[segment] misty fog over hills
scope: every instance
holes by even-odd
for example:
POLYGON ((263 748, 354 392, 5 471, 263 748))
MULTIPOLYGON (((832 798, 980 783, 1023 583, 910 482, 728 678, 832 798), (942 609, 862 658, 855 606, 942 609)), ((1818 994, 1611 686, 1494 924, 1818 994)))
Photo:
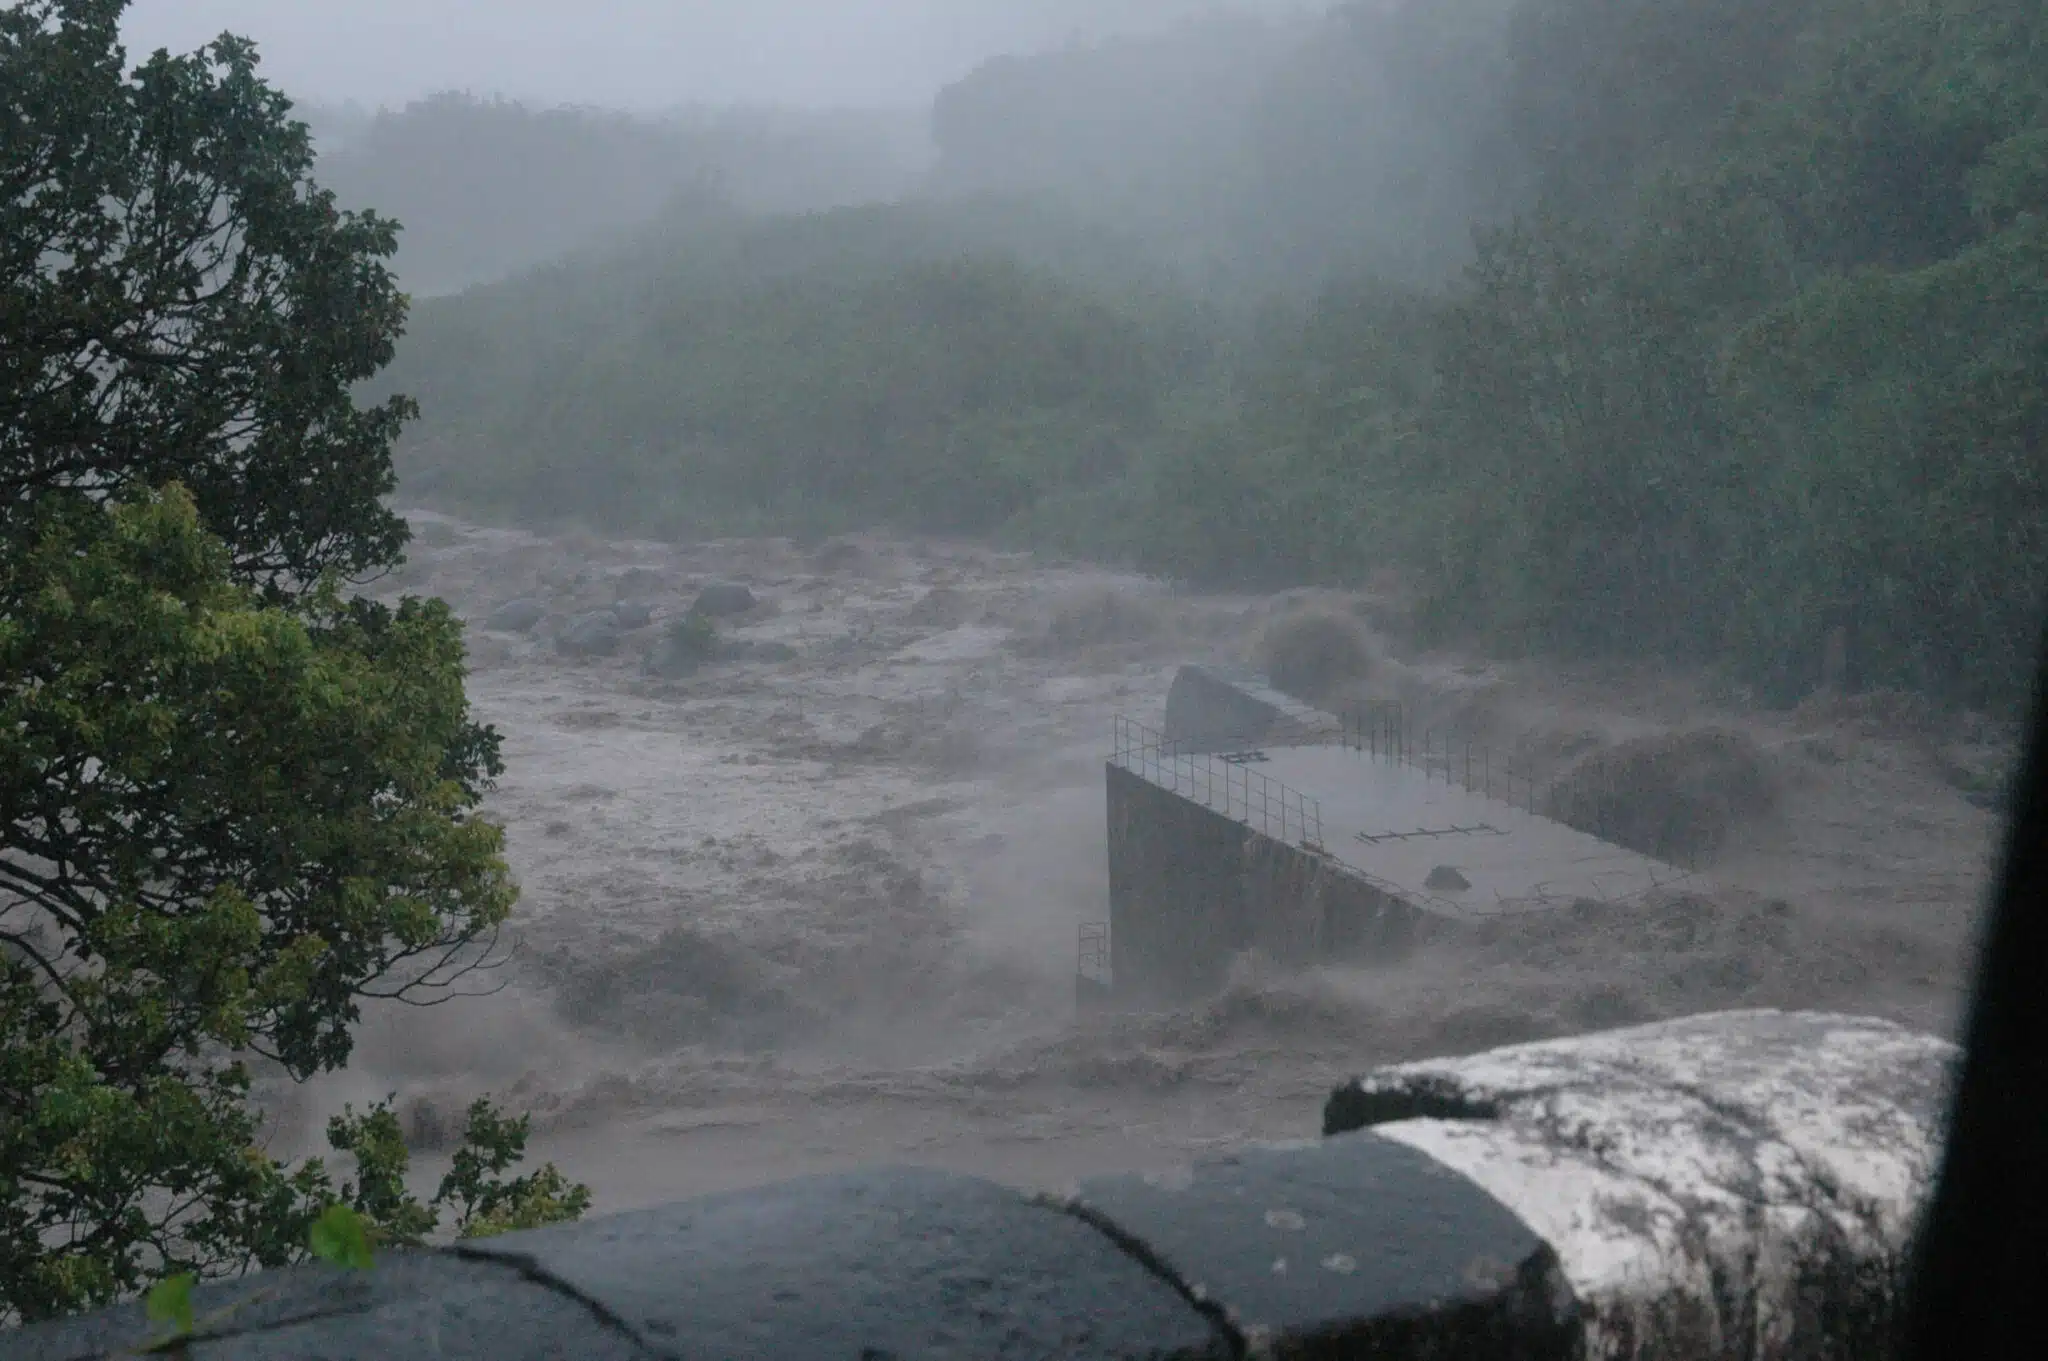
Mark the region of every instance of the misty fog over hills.
POLYGON ((1096 40, 1075 35, 1048 50, 985 59, 923 104, 841 110, 701 105, 640 114, 447 92, 371 114, 360 105, 312 105, 303 110, 323 146, 322 177, 346 202, 372 204, 407 226, 398 269, 420 294, 444 293, 620 236, 680 197, 714 198, 749 213, 793 213, 914 197, 1035 196, 1076 217, 1136 238, 1194 285, 1247 300, 1269 291, 1307 293, 1335 268, 1439 280, 1468 256, 1470 226, 1518 204, 1529 174, 1504 147, 1505 0, 1450 0, 1427 8, 1186 7, 1193 17, 1150 10, 1153 23, 1096 40))
POLYGON ((1746 660, 1754 680, 1782 688, 1807 671, 1822 618, 1868 617, 1871 676, 1989 695, 2020 684, 2025 651, 1991 641, 2026 616, 2045 541, 2029 457, 1945 460, 1918 473, 1946 490, 1919 508, 1877 491, 1892 464, 1960 420, 1998 447, 2025 445, 2033 392, 1977 371, 1973 355, 2024 344, 2034 167, 2034 87, 1977 58, 2042 20, 2016 0, 1434 0, 1287 14, 1214 11, 1156 29, 986 60, 933 98, 922 151, 911 118, 670 123, 444 99, 389 118, 336 155, 334 174, 389 174, 374 201, 409 224, 399 272, 543 270, 420 307, 390 379, 426 403, 404 449, 411 486, 458 508, 585 515, 632 530, 900 528, 994 533, 1200 579, 1327 581, 1398 563, 1426 574, 1444 626, 1746 660), (1953 308, 1954 347, 1843 345, 1953 308), (1842 566, 1874 540, 1896 546, 1875 576, 1842 566), (1912 639, 1922 625, 1958 640, 1942 649, 1912 639), (1796 525, 1758 511, 1796 505, 1796 525))
POLYGON ((448 93, 375 114, 316 106, 306 113, 323 150, 318 173, 343 203, 373 205, 405 226, 396 268, 407 285, 422 296, 453 292, 592 246, 618 241, 678 202, 714 201, 748 213, 794 213, 898 197, 914 187, 929 159, 924 115, 914 111, 682 110, 654 117, 582 108, 536 108, 514 101, 448 93))
POLYGON ((585 0, 574 5, 549 0, 339 0, 137 0, 122 21, 130 51, 190 50, 226 29, 262 42, 268 78, 304 102, 396 107, 450 88, 513 98, 538 106, 599 106, 649 113, 683 104, 824 109, 925 106, 939 89, 996 55, 1034 53, 1121 35, 1153 33, 1223 9, 1280 16, 1326 10, 1330 0, 745 0, 585 0))
POLYGON ((1827 46, 1830 20, 1864 0, 1729 1, 1699 11, 1659 4, 1611 7, 1491 0, 1437 0, 1429 4, 1362 3, 1334 6, 1150 7, 1148 24, 1095 24, 1110 35, 984 58, 927 100, 844 108, 687 103, 645 113, 447 92, 371 113, 361 103, 305 106, 324 152, 321 174, 345 202, 371 204, 406 225, 398 270, 417 293, 446 293, 628 234, 679 198, 717 200, 751 214, 785 214, 922 197, 1029 196, 1137 241, 1194 289, 1242 303, 1311 294, 1334 277, 1366 275, 1431 286, 1448 280, 1470 259, 1473 231, 1531 207, 1541 195, 1593 219, 1621 212, 1635 185, 1687 162, 1740 99, 1773 91, 1827 46))
MULTIPOLYGON (((1433 155, 1468 162, 1471 130, 1418 131, 1383 54, 1395 50, 1364 8, 1333 17, 1185 6, 1196 14, 1096 40, 1075 35, 1046 51, 988 58, 921 104, 851 109, 693 105, 640 113, 447 92, 372 113, 358 103, 304 107, 322 149, 321 178, 347 203, 373 204, 405 225, 398 270, 418 294, 442 294, 611 240, 648 222, 677 199, 716 200, 750 214, 787 214, 916 197, 1033 196, 1074 217, 1135 237, 1193 282, 1249 294, 1279 286, 1299 291, 1335 262, 1434 275, 1461 259, 1475 200, 1500 197, 1460 169, 1419 165, 1433 155), (1402 200, 1397 224, 1360 231, 1369 201, 1384 210, 1391 195, 1402 200)), ((1446 108, 1469 103, 1462 87, 1438 91, 1446 108)))

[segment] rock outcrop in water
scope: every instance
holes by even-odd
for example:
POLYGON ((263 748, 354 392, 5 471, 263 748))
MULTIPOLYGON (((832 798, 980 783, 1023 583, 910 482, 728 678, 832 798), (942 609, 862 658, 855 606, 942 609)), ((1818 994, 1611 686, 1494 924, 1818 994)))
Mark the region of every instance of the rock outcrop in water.
POLYGON ((731 582, 714 582, 702 587, 691 607, 690 613, 713 619, 730 618, 748 613, 757 608, 758 601, 752 590, 747 585, 731 582))
POLYGON ((544 601, 528 597, 514 600, 500 606, 486 617, 484 627, 495 631, 525 633, 534 628, 548 613, 548 606, 544 601))
POLYGON ((581 657, 610 655, 617 650, 622 635, 619 621, 611 610, 588 612, 571 621, 555 639, 557 650, 565 655, 581 657))

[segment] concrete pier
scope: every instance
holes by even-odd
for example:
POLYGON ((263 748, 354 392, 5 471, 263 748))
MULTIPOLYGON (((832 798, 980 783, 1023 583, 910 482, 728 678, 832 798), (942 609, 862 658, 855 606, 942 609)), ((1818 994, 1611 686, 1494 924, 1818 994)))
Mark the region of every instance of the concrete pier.
POLYGON ((1362 742, 1339 719, 1220 672, 1189 667, 1174 681, 1165 732, 1120 719, 1107 771, 1110 922, 1092 929, 1091 1004, 1145 1006, 1197 997, 1219 985, 1236 953, 1254 948, 1286 963, 1393 958, 1409 947, 1427 918, 1467 919, 1561 909, 1577 901, 1624 902, 1688 881, 1688 872, 1485 792, 1513 787, 1505 771, 1497 782, 1484 762, 1414 761, 1402 745, 1362 742))

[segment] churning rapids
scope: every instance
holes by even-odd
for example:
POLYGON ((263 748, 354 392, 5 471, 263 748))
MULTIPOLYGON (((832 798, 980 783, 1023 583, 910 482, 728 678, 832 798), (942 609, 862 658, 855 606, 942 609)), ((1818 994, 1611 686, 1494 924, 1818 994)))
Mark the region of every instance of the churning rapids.
POLYGON ((1310 1136, 1328 1088, 1366 1065, 1721 1007, 1775 1005, 1860 1010, 1943 1031, 1953 1025, 1997 825, 1972 771, 1997 768, 2008 735, 1886 695, 1768 714, 1686 676, 1497 664, 1409 647, 1394 592, 1195 595, 1137 576, 957 545, 859 537, 808 550, 781 539, 666 545, 487 529, 419 512, 410 563, 373 592, 439 594, 469 621, 473 705, 504 734, 508 771, 489 803, 523 888, 513 962, 489 978, 495 994, 368 1013, 350 1070, 274 1097, 281 1145, 310 1152, 325 1112, 395 1091, 428 1179, 467 1098, 487 1091, 534 1118, 533 1153, 592 1185, 601 1211, 857 1164, 912 1160, 1050 1188, 1089 1171, 1136 1168, 1251 1139, 1310 1136), (1361 685, 1492 742, 1596 744, 1710 724, 1748 733, 1781 793, 1774 813, 1734 828, 1692 889, 1649 903, 1444 930, 1396 968, 1287 972, 1248 958, 1209 1004, 1173 1013, 1077 1020, 1072 989, 1079 925, 1107 917, 1102 766, 1116 712, 1157 724, 1174 668, 1186 661, 1252 662, 1275 618, 1305 610, 1351 621, 1376 656, 1361 685), (761 603, 726 626, 727 638, 787 645, 669 681, 645 673, 641 655, 708 581, 744 582, 761 603), (608 657, 567 658, 549 641, 554 622, 626 597, 652 605, 654 618, 608 657), (487 614, 513 597, 542 600, 553 615, 527 635, 486 629, 487 614))

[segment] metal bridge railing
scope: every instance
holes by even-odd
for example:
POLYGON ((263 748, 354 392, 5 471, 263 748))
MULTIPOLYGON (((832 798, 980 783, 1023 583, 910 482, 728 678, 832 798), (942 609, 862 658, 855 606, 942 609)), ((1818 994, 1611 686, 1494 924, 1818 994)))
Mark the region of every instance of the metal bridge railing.
POLYGON ((1079 932, 1078 972, 1081 977, 1100 986, 1109 986, 1112 981, 1112 970, 1110 924, 1106 922, 1082 923, 1079 932))
MULTIPOLYGON (((1575 770, 1564 776, 1541 777, 1489 748, 1444 729, 1411 726, 1399 704, 1387 702, 1349 707, 1341 715, 1344 745, 1370 760, 1413 768, 1426 776, 1619 844, 1642 840, 1641 829, 1619 826, 1630 803, 1630 791, 1618 785, 1611 770, 1604 766, 1575 770)), ((1690 871, 1700 868, 1697 849, 1660 836, 1656 846, 1637 845, 1632 848, 1690 871)))
POLYGON ((1112 763, 1144 779, 1280 841, 1322 851, 1322 819, 1319 801, 1250 768, 1256 753, 1198 753, 1133 720, 1120 716, 1115 719, 1112 763))

